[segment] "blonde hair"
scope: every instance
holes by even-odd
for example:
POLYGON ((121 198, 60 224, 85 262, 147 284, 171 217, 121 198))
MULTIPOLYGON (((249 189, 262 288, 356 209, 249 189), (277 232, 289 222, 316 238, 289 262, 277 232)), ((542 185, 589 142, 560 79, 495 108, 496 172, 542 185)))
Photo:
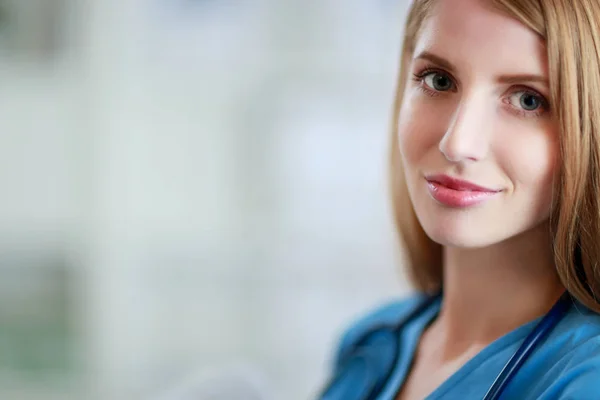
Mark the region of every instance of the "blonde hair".
MULTIPOLYGON (((550 103, 559 125, 561 167, 554 192, 555 196, 550 222, 553 241, 555 266, 562 283, 573 296, 594 311, 600 312, 600 206, 600 26, 600 2, 592 0, 489 0, 493 6, 527 26, 546 40, 550 87, 550 103)), ((404 245, 409 263, 408 273, 417 289, 430 293, 442 287, 442 248, 426 235, 417 218, 407 192, 397 137, 399 113, 407 77, 407 70, 421 28, 437 0, 414 0, 407 19, 393 111, 391 135, 390 181, 395 223, 404 245)))

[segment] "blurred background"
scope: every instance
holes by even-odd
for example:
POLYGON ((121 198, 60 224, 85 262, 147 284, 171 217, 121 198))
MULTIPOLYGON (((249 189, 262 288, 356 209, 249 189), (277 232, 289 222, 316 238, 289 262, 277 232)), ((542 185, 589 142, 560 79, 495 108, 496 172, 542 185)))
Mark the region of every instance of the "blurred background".
POLYGON ((323 384, 338 337, 351 321, 376 305, 408 293, 393 230, 386 181, 388 127, 403 23, 410 0, 0 0, 0 385, 0 399, 20 400, 87 399, 234 399, 278 399, 292 400, 311 399, 323 384))

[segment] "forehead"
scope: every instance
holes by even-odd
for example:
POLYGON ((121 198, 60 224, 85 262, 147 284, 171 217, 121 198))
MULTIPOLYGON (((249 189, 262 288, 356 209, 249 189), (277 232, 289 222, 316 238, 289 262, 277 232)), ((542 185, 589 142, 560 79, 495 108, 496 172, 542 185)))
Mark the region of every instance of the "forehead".
POLYGON ((547 60, 545 42, 540 36, 517 20, 493 8, 490 0, 438 0, 425 22, 415 45, 415 55, 425 51, 430 51, 449 60, 459 68, 471 69, 481 67, 487 70, 494 70, 500 73, 534 73, 547 75, 547 60))

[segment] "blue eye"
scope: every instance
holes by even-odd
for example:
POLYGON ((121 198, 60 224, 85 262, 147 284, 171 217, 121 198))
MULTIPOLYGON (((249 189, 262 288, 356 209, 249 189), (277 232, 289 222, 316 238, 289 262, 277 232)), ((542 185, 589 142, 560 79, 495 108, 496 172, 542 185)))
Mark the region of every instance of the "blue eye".
POLYGON ((524 94, 520 99, 520 105, 525 109, 529 111, 535 110, 541 106, 541 102, 537 97, 530 94, 524 94))
POLYGON ((527 91, 517 91, 512 94, 509 98, 510 104, 518 108, 528 111, 532 112, 544 107, 545 107, 545 100, 541 96, 531 92, 527 91))
POLYGON ((453 83, 450 77, 444 74, 437 72, 429 72, 422 77, 426 85, 435 90, 442 92, 451 90, 453 87, 453 83))
POLYGON ((513 92, 505 98, 504 102, 508 104, 511 111, 522 117, 540 117, 551 112, 551 108, 547 99, 536 91, 532 89, 524 88, 520 87, 519 89, 513 92))

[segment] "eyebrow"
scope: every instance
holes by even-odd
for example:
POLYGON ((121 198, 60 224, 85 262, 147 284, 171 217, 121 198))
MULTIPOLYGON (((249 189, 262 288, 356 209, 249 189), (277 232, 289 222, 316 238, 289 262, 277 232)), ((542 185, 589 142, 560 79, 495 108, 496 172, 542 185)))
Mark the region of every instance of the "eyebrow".
MULTIPOLYGON (((518 74, 516 75, 502 75, 497 78, 498 83, 510 84, 514 84, 526 82, 534 82, 541 83, 549 87, 549 83, 548 79, 542 76, 534 74, 518 74)), ((420 59, 427 60, 447 70, 452 73, 456 71, 456 67, 449 61, 444 58, 427 51, 422 51, 414 60, 420 59)))
POLYGON ((427 51, 422 51, 414 60, 421 59, 427 60, 436 64, 443 68, 447 69, 450 72, 454 72, 456 69, 452 63, 442 57, 436 55, 427 51))

